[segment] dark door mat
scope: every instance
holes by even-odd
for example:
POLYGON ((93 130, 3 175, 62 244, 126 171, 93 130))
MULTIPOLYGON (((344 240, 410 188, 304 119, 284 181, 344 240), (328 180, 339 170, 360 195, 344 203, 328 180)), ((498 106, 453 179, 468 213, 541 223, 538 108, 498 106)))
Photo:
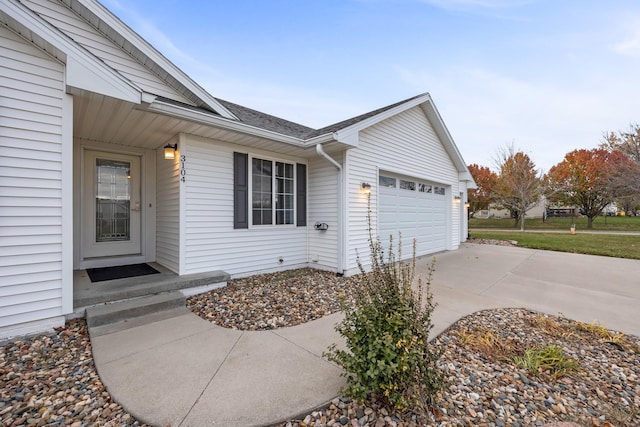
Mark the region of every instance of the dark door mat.
POLYGON ((140 264, 135 264, 129 265, 98 268, 94 268, 86 270, 91 282, 97 282, 147 275, 161 273, 144 262, 140 264))

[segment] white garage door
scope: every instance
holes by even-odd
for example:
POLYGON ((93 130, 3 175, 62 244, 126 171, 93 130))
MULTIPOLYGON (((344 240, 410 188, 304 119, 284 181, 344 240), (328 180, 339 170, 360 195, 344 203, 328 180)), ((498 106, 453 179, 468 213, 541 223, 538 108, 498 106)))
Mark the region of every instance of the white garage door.
POLYGON ((389 236, 393 236, 394 246, 397 250, 398 233, 401 232, 402 244, 402 257, 406 258, 411 256, 414 237, 416 241, 416 252, 417 256, 445 250, 447 246, 446 242, 447 232, 447 190, 443 186, 415 179, 395 177, 381 174, 379 178, 379 235, 384 249, 388 248, 389 236))

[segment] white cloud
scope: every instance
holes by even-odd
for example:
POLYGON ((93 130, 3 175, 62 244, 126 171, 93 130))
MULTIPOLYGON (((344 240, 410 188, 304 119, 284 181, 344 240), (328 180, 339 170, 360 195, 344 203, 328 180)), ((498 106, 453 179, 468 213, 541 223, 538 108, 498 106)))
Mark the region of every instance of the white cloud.
POLYGON ((631 56, 640 56, 640 29, 635 28, 630 36, 624 40, 617 43, 612 46, 614 52, 624 55, 631 56))

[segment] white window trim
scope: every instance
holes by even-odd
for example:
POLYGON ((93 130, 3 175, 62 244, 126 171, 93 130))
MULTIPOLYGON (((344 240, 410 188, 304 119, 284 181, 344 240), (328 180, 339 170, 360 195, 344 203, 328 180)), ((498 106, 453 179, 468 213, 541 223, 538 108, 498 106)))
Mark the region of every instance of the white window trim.
POLYGON ((248 201, 249 229, 254 228, 258 229, 275 228, 281 229, 284 228, 296 228, 297 208, 297 193, 296 188, 298 176, 297 175, 296 161, 289 160, 256 154, 248 154, 248 201), (253 224, 253 159, 265 160, 272 162, 272 189, 271 193, 272 211, 272 224, 253 224), (293 173, 293 220, 292 224, 276 224, 276 204, 277 194, 276 190, 275 163, 277 162, 292 165, 293 173))

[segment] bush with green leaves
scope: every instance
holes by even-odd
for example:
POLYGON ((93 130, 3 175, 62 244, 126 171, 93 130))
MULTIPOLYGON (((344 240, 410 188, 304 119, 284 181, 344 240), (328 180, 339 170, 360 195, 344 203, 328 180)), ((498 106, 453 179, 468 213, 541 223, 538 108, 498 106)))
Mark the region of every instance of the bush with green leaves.
POLYGON ((442 387, 444 376, 437 364, 440 354, 433 349, 429 342, 429 333, 433 326, 431 318, 435 305, 430 287, 435 260, 431 263, 426 281, 418 280, 414 291, 415 255, 415 241, 413 247, 413 256, 410 262, 400 262, 401 252, 395 257, 391 238, 389 246, 389 253, 386 257, 378 239, 374 239, 369 225, 369 238, 371 258, 371 272, 366 272, 358 257, 358 265, 362 273, 356 277, 356 300, 352 305, 343 305, 344 319, 335 329, 345 338, 347 350, 338 349, 334 344, 324 356, 343 368, 347 383, 343 393, 360 401, 370 398, 383 400, 399 409, 414 408, 426 408, 431 405, 436 392, 442 387))

